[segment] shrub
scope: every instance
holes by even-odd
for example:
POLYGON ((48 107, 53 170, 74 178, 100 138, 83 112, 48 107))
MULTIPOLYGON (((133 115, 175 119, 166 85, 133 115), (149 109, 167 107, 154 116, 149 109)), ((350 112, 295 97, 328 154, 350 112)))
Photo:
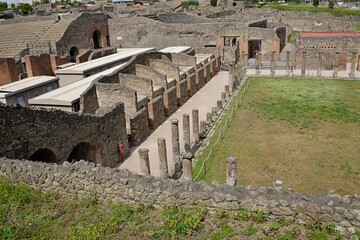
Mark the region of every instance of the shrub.
POLYGON ((210 0, 210 2, 211 6, 216 7, 217 5, 217 0, 210 0))
POLYGON ((335 8, 334 7, 334 0, 330 0, 329 3, 328 7, 331 9, 335 8))

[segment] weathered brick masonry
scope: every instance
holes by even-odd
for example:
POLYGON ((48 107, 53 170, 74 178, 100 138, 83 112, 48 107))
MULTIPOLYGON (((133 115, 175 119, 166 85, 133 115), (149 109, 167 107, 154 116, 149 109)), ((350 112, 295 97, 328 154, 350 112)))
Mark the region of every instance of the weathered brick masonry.
POLYGON ((285 189, 242 187, 233 187, 226 185, 217 185, 201 182, 182 182, 177 180, 163 179, 150 176, 145 177, 131 173, 127 170, 123 170, 100 167, 96 167, 95 164, 82 161, 71 164, 58 165, 27 161, 12 160, 0 158, 0 175, 18 181, 23 181, 44 191, 53 191, 63 194, 77 194, 81 196, 96 196, 103 200, 115 200, 148 203, 158 205, 176 204, 183 205, 190 205, 198 203, 212 209, 238 210, 241 206, 253 211, 260 209, 269 214, 269 218, 274 219, 282 217, 294 216, 298 219, 304 221, 313 220, 319 217, 326 221, 334 222, 345 230, 352 228, 358 228, 360 224, 360 195, 342 196, 331 194, 326 196, 306 195, 294 192, 289 189, 285 189))

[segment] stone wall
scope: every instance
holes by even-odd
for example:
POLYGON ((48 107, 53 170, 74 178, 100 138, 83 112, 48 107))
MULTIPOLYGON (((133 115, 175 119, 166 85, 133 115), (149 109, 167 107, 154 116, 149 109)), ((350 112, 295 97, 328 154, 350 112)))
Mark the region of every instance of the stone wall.
POLYGON ((95 31, 99 31, 101 33, 100 42, 101 47, 108 47, 107 40, 107 36, 109 36, 108 16, 102 13, 83 13, 73 20, 63 33, 59 41, 56 42, 56 53, 61 56, 69 54, 71 48, 75 46, 78 50, 83 49, 94 49, 93 34, 95 31), (81 29, 81 31, 78 30, 81 29))
POLYGON ((121 104, 109 106, 105 108, 98 109, 98 115, 70 113, 57 110, 41 110, 26 108, 0 105, 0 156, 22 159, 29 159, 61 163, 68 161, 83 159, 107 166, 115 167, 119 162, 119 157, 117 153, 117 147, 119 143, 124 144, 124 148, 127 153, 128 149, 127 136, 126 134, 124 107, 122 103, 121 104))
POLYGON ((168 117, 172 115, 177 109, 178 108, 177 101, 176 87, 172 87, 163 92, 164 109, 165 115, 167 117, 168 117))
POLYGON ((188 99, 187 88, 187 84, 188 80, 186 79, 181 81, 180 81, 176 83, 176 88, 177 102, 178 106, 180 106, 184 104, 188 99))
POLYGON ((160 59, 150 59, 150 67, 154 68, 155 69, 161 73, 167 76, 167 78, 173 78, 177 80, 175 81, 179 81, 180 79, 179 70, 178 66, 171 62, 160 59))
POLYGON ((0 58, 0 86, 6 84, 13 82, 18 80, 18 74, 16 70, 15 60, 12 58, 0 58))
POLYGON ((143 108, 131 116, 130 121, 130 125, 131 133, 130 142, 132 145, 136 145, 140 143, 148 136, 150 130, 149 127, 148 110, 147 108, 143 108))
POLYGON ((55 76, 55 74, 52 68, 52 63, 49 54, 42 54, 39 56, 31 56, 29 55, 24 57, 25 62, 26 66, 26 70, 28 77, 38 76, 42 75, 55 76))
POLYGON ((164 88, 165 89, 167 89, 167 82, 166 77, 165 75, 150 67, 143 65, 137 64, 136 67, 136 75, 141 77, 145 77, 150 79, 153 81, 153 85, 156 86, 160 86, 164 88))
POLYGON ((189 54, 181 53, 173 53, 171 54, 172 62, 179 66, 195 66, 196 64, 196 57, 188 55, 189 54))
POLYGON ((54 165, 36 162, 13 160, 0 158, 0 175, 16 181, 23 181, 44 191, 54 191, 66 195, 77 194, 81 196, 96 196, 101 200, 140 202, 162 206, 172 204, 185 205, 200 204, 211 209, 239 210, 240 206, 251 211, 262 210, 269 214, 268 218, 273 219, 284 217, 293 216, 298 220, 311 221, 320 217, 325 221, 334 222, 346 232, 360 227, 360 196, 355 194, 342 197, 336 194, 330 194, 326 196, 308 195, 297 193, 289 189, 276 188, 258 188, 238 186, 234 187, 226 185, 212 184, 201 182, 181 182, 176 180, 162 179, 150 176, 145 177, 133 174, 127 170, 96 167, 95 164, 82 161, 72 164, 54 165))
POLYGON ((153 83, 151 79, 142 77, 141 76, 126 74, 119 74, 119 78, 120 84, 124 85, 135 90, 136 91, 138 96, 153 98, 153 83))
POLYGON ((158 96, 158 97, 153 99, 149 101, 148 106, 149 125, 151 129, 155 129, 159 126, 165 121, 165 117, 164 106, 163 96, 158 96))

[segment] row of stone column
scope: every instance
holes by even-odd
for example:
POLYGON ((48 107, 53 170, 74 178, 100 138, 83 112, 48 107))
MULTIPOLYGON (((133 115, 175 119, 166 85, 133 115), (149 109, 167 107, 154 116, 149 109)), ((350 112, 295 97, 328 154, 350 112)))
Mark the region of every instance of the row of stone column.
MULTIPOLYGON (((353 52, 352 55, 351 61, 351 65, 349 75, 350 79, 355 77, 355 67, 357 59, 357 52, 353 52)), ((286 62, 285 66, 286 70, 286 76, 289 76, 290 72, 293 73, 294 68, 294 64, 290 64, 290 53, 288 50, 286 53, 286 62)), ((317 63, 318 61, 317 68, 317 76, 321 78, 321 74, 323 67, 323 54, 320 50, 318 56, 318 58, 317 63)), ((271 76, 274 76, 276 67, 275 60, 275 51, 271 52, 270 60, 270 64, 271 76)), ((255 65, 256 75, 260 74, 261 52, 256 52, 255 59, 255 65)), ((334 52, 336 53, 335 58, 333 69, 333 77, 337 77, 338 75, 339 57, 340 53, 338 52, 334 52)), ((301 76, 303 77, 305 76, 306 66, 306 51, 302 51, 301 68, 301 76)))
MULTIPOLYGON (((190 181, 192 180, 192 158, 194 149, 192 149, 193 146, 197 147, 201 139, 205 138, 208 130, 213 122, 213 120, 225 104, 230 95, 230 90, 229 86, 225 86, 225 91, 221 93, 221 100, 217 101, 217 106, 211 110, 213 111, 206 114, 206 120, 199 121, 199 113, 198 109, 192 109, 192 130, 193 140, 191 143, 190 130, 190 118, 189 114, 183 114, 183 145, 184 152, 180 153, 180 144, 179 123, 178 119, 171 119, 171 144, 173 155, 173 160, 174 172, 169 173, 168 168, 166 145, 165 138, 161 137, 157 139, 159 159, 160 177, 163 178, 173 177, 182 172, 183 174, 183 178, 190 181)), ((139 155, 141 175, 151 175, 149 159, 149 150, 145 148, 140 148, 138 151, 139 155)))

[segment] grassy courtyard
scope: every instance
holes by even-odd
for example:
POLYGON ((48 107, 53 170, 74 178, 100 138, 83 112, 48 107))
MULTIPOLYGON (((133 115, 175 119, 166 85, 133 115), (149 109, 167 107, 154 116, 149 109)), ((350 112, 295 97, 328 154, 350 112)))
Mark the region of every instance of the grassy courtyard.
MULTIPOLYGON (((251 82, 242 102, 219 144, 214 149, 214 153, 206 162, 206 173, 202 172, 197 180, 225 182, 226 166, 226 157, 235 155, 238 159, 238 185, 271 186, 273 180, 279 179, 283 180, 285 186, 304 193, 319 194, 324 194, 333 189, 340 194, 360 193, 360 81, 306 79, 258 78, 251 78, 251 82)), ((197 175, 203 160, 209 152, 209 147, 200 158, 195 167, 195 176, 197 175)), ((217 137, 217 131, 212 140, 217 137)))

